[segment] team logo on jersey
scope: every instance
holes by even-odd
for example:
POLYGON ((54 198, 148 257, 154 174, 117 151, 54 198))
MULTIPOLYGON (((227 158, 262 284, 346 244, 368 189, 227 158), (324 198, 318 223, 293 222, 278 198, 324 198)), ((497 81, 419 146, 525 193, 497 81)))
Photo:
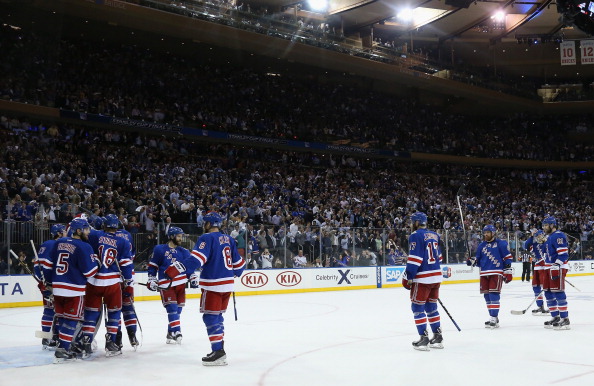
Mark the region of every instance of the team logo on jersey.
POLYGON ((394 283, 398 281, 402 275, 404 271, 404 267, 400 268, 395 268, 389 267, 391 268, 386 268, 386 282, 389 283, 394 283))
POLYGON ((302 278, 300 274, 294 271, 286 271, 279 273, 276 278, 277 283, 282 286, 289 287, 291 287, 297 285, 301 282, 302 278))
POLYGON ((450 267, 444 266, 442 269, 442 276, 445 278, 450 278, 452 275, 452 271, 450 267))
POLYGON ((265 274, 258 272, 251 272, 246 274, 241 277, 241 283, 247 287, 252 288, 257 288, 262 287, 267 284, 268 278, 265 274))

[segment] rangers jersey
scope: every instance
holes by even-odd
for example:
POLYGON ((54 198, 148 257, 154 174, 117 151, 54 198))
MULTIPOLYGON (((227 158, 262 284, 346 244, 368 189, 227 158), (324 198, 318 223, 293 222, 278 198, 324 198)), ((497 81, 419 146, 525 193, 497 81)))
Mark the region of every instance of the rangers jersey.
POLYGON ((545 269, 546 253, 546 243, 541 244, 536 241, 533 236, 529 237, 524 244, 524 248, 534 254, 534 263, 535 261, 534 269, 535 271, 545 269))
POLYGON ((557 230, 549 235, 546 242, 546 259, 545 263, 548 265, 553 264, 559 264, 563 268, 568 269, 569 249, 566 235, 562 231, 557 230))
POLYGON ((191 253, 190 258, 182 262, 185 266, 188 273, 192 273, 197 269, 202 268, 200 279, 200 288, 211 291, 218 292, 232 292, 234 289, 234 277, 240 277, 247 263, 238 253, 235 241, 233 238, 220 232, 212 232, 203 235, 198 239, 191 253))
POLYGON ((134 260, 136 254, 136 250, 131 233, 124 229, 119 229, 115 232, 116 236, 121 237, 127 240, 130 244, 131 251, 130 256, 131 254, 131 259, 134 260))
MULTIPOLYGON (((43 271, 43 267, 48 267, 49 270, 53 265, 53 261, 51 256, 51 252, 53 249, 57 240, 52 239, 44 242, 40 247, 38 253, 38 257, 34 263, 34 275, 38 280, 43 282, 45 278, 45 272, 43 271)), ((47 280, 51 279, 51 275, 47 277, 47 280)))
MULTIPOLYGON (((170 280, 164 273, 165 269, 171 265, 174 261, 185 261, 190 257, 190 253, 185 247, 177 246, 174 248, 170 248, 168 244, 161 244, 154 247, 153 254, 149 263, 148 270, 148 275, 151 276, 157 277, 158 281, 158 286, 161 288, 168 288, 170 280)), ((170 286, 184 285, 188 280, 188 279, 185 273, 181 273, 174 278, 170 286)))
POLYGON ((506 265, 511 265, 513 258, 506 241, 499 239, 494 239, 493 241, 489 242, 484 241, 480 243, 477 249, 476 256, 477 264, 480 268, 480 276, 497 275, 503 275, 503 270, 506 265))
POLYGON ((409 236, 409 254, 406 265, 405 272, 406 278, 411 281, 428 284, 442 282, 442 275, 440 265, 442 260, 442 256, 439 245, 440 239, 439 234, 420 227, 409 236))
POLYGON ((68 237, 64 237, 57 240, 54 244, 48 260, 43 262, 43 270, 46 279, 51 278, 48 282, 53 285, 53 294, 58 296, 69 297, 84 296, 88 277, 91 278, 98 272, 99 267, 97 262, 94 258, 94 253, 90 245, 86 242, 81 240, 68 237))
POLYGON ((98 256, 101 265, 99 271, 94 277, 89 280, 89 283, 96 286, 108 286, 122 282, 122 277, 126 280, 132 280, 132 274, 133 265, 130 253, 131 249, 128 241, 121 237, 117 237, 115 233, 111 233, 103 231, 92 231, 89 237, 89 242, 98 256))

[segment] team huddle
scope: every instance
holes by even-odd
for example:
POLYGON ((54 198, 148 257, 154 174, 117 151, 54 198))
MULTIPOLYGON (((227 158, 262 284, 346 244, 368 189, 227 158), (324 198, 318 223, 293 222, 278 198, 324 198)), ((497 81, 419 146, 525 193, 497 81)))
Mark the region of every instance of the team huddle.
MULTIPOLYGON (((97 220, 92 227, 85 218, 74 218, 68 227, 58 224, 52 226, 50 232, 53 238, 42 244, 34 268, 34 274, 43 297, 44 312, 42 318, 42 346, 47 349, 55 349, 55 363, 88 358, 97 347, 95 337, 104 316, 107 333, 105 337, 105 352, 108 357, 120 355, 123 346, 121 328, 122 316, 130 343, 135 350, 140 344, 136 336, 139 323, 134 306, 134 272, 133 268, 134 250, 129 232, 119 229, 118 217, 111 214, 97 220)), ((224 320, 222 314, 227 308, 235 277, 240 277, 245 267, 245 260, 239 255, 234 239, 218 231, 223 219, 215 211, 204 215, 205 234, 200 237, 191 252, 181 246, 183 230, 172 226, 168 231, 168 242, 154 248, 148 271, 149 279, 146 285, 152 291, 159 291, 169 319, 166 343, 181 344, 180 314, 185 303, 185 287, 189 280, 191 288, 201 288, 201 310, 213 352, 202 358, 203 365, 227 365, 224 347, 224 320)))
MULTIPOLYGON (((55 363, 88 358, 97 347, 95 338, 103 317, 106 325, 105 346, 106 357, 122 354, 122 318, 131 345, 135 350, 140 344, 136 336, 139 323, 134 306, 134 277, 133 262, 135 253, 130 234, 120 228, 117 216, 110 214, 91 225, 83 217, 72 220, 68 228, 58 224, 51 227, 52 238, 41 245, 34 269, 43 296, 42 343, 44 348, 55 349, 55 363)), ((234 277, 240 277, 247 264, 239 253, 234 238, 219 232, 223 219, 217 212, 210 212, 204 216, 204 232, 191 251, 181 246, 184 231, 176 226, 169 227, 167 243, 155 246, 148 268, 147 289, 159 292, 169 320, 166 338, 167 344, 180 344, 182 340, 180 316, 184 306, 186 285, 201 289, 200 307, 212 351, 201 360, 204 365, 227 365, 224 348, 224 314, 234 287, 234 277)), ((442 280, 440 238, 437 233, 426 229, 427 215, 417 212, 410 216, 412 233, 409 237, 409 253, 402 283, 409 291, 414 319, 420 338, 412 343, 414 349, 427 351, 431 348, 443 349, 443 339, 437 303, 442 280), (433 334, 429 339, 427 321, 433 334)), ((561 330, 570 329, 565 291, 565 279, 568 269, 568 245, 566 235, 557 229, 556 218, 548 217, 543 220, 543 230, 535 230, 524 246, 534 254, 536 262, 532 283, 538 309, 532 310, 535 315, 549 315, 553 318, 544 323, 545 328, 561 330), (549 310, 543 308, 543 292, 549 310)), ((484 296, 490 318, 485 323, 485 327, 492 329, 499 327, 500 296, 503 283, 512 281, 511 263, 513 258, 506 241, 496 238, 495 226, 488 225, 483 228, 483 241, 479 244, 475 255, 467 258, 467 265, 480 268, 480 292, 484 296)))
MULTIPOLYGON (((409 237, 409 254, 402 282, 404 287, 410 291, 413 315, 420 339, 412 343, 414 349, 427 351, 431 348, 443 348, 443 338, 440 326, 440 316, 436 306, 439 299, 439 288, 442 280, 440 264, 442 256, 439 246, 440 238, 438 234, 426 229, 427 217, 424 213, 416 212, 410 217, 412 233, 409 237), (426 326, 428 321, 434 336, 430 340, 426 326)), ((534 315, 549 315, 553 318, 543 323, 546 329, 565 330, 570 329, 565 290, 565 279, 568 269, 568 244, 566 235, 557 228, 557 220, 553 217, 546 217, 542 223, 543 230, 534 230, 531 237, 526 241, 524 247, 534 254, 536 263, 532 283, 538 309, 532 310, 534 315), (546 299, 548 310, 543 307, 542 292, 546 299)), ((476 255, 467 257, 466 265, 473 267, 478 266, 480 270, 480 293, 484 296, 490 318, 485 323, 485 327, 490 329, 499 328, 500 296, 503 282, 508 283, 512 281, 512 271, 511 264, 513 260, 507 241, 496 238, 496 228, 492 225, 486 225, 483 229, 483 240, 477 247, 476 255)))

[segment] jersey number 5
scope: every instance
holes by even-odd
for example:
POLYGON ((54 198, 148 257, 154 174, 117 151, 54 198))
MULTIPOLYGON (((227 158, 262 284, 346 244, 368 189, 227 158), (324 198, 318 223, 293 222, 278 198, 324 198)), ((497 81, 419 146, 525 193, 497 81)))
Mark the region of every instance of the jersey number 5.
POLYGON ((69 253, 60 253, 58 257, 56 273, 61 274, 65 274, 68 270, 68 265, 69 267, 67 260, 70 256, 69 253))
POLYGON ((428 263, 430 264, 434 264, 439 257, 439 247, 438 243, 433 241, 434 242, 428 242, 426 249, 427 249, 428 263))

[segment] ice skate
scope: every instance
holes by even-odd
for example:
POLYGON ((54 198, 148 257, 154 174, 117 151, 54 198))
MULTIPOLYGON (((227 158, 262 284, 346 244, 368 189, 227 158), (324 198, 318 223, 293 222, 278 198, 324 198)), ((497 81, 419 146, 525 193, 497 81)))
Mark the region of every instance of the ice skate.
POLYGON ((81 357, 84 359, 88 358, 93 352, 91 340, 92 339, 88 336, 84 336, 81 340, 81 357))
POLYGON ((130 343, 135 352, 140 344, 136 337, 135 332, 130 328, 128 328, 127 331, 130 343))
POLYGON ((441 328, 437 328, 439 329, 434 333, 433 337, 429 340, 429 346, 430 348, 443 349, 444 347, 442 343, 443 341, 442 332, 441 328))
MULTIPOLYGON (((118 330, 117 334, 116 332, 116 338, 115 342, 121 351, 122 347, 123 349, 122 334, 121 330, 118 330)), ((108 337, 109 334, 106 334, 106 340, 110 339, 108 337)))
POLYGON ((76 354, 63 348, 57 348, 54 355, 54 362, 52 363, 57 364, 67 362, 75 361, 76 359, 76 354))
POLYGON ((420 336, 419 340, 412 342, 412 345, 414 349, 421 351, 427 351, 429 350, 428 343, 429 345, 429 340, 427 331, 425 331, 423 335, 420 336))
POLYGON ((560 321, 560 317, 558 316, 556 316, 551 319, 551 320, 544 322, 544 327, 547 329, 551 329, 554 327, 554 323, 556 323, 560 321))
POLYGON ((214 351, 210 353, 206 356, 202 358, 202 364, 205 366, 223 366, 227 365, 226 356, 224 349, 219 349, 221 350, 214 351))
POLYGON ((166 339, 166 343, 169 344, 181 344, 182 339, 182 335, 181 332, 177 331, 178 332, 168 332, 166 339))
POLYGON ((493 329, 498 328, 499 328, 499 321, 498 317, 491 317, 489 321, 485 322, 485 328, 493 329))
POLYGON ((106 357, 110 357, 119 355, 123 354, 117 343, 111 340, 111 339, 106 341, 105 352, 106 350, 106 357))
POLYGON ((553 323, 553 329, 556 330, 569 330, 570 328, 570 323, 569 318, 560 318, 560 320, 556 322, 553 323))
POLYGON ((58 341, 53 339, 49 339, 43 338, 42 341, 42 349, 45 350, 56 350, 57 347, 59 342, 58 341))
POLYGON ((544 306, 541 306, 533 310, 532 311, 532 315, 535 316, 546 316, 550 314, 550 311, 546 309, 544 309, 544 306))

